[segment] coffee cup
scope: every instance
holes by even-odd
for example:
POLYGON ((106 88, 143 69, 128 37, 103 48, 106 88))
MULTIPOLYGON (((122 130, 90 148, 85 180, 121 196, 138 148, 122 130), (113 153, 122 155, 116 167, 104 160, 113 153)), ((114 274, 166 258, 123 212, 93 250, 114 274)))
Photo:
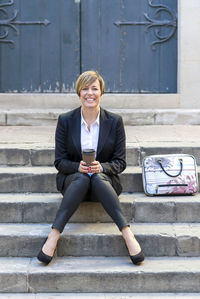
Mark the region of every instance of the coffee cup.
POLYGON ((88 166, 92 165, 91 164, 95 159, 95 150, 93 149, 84 149, 82 152, 82 158, 85 163, 86 161, 86 165, 88 166))

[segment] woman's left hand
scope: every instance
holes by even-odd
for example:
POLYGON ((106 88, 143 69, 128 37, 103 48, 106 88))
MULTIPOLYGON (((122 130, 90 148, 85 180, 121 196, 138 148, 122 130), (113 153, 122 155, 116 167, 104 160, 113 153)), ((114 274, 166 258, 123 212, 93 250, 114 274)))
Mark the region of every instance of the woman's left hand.
POLYGON ((93 161, 89 167, 89 172, 94 173, 100 173, 101 171, 101 164, 97 161, 93 161))

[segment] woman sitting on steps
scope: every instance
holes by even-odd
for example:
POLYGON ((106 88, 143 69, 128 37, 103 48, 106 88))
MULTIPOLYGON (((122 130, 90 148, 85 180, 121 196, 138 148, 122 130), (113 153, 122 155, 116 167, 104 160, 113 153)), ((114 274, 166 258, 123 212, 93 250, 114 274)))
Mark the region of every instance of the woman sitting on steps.
POLYGON ((118 174, 122 172, 126 167, 125 156, 125 132, 121 116, 107 111, 100 107, 101 96, 104 94, 104 83, 103 78, 96 72, 92 71, 88 71, 81 74, 76 83, 76 90, 81 102, 81 107, 59 116, 56 131, 55 166, 58 170, 57 179, 57 189, 64 195, 50 233, 38 255, 38 260, 46 264, 52 260, 60 235, 63 231, 65 226, 70 218, 77 209, 80 203, 88 196, 100 202, 116 224, 121 232, 129 252, 131 260, 136 265, 140 264, 144 259, 144 255, 127 222, 122 213, 118 197, 122 190, 118 174), (89 167, 82 159, 82 151, 89 148, 95 149, 96 155, 96 159, 89 167))

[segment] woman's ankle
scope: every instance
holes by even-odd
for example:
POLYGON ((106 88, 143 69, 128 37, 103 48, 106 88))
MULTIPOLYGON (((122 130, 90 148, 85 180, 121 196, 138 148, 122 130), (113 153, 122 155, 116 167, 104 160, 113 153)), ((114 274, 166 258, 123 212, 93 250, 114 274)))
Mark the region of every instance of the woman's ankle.
POLYGON ((139 243, 136 239, 134 235, 130 229, 130 227, 126 227, 122 229, 122 235, 124 239, 130 255, 134 255, 138 254, 141 250, 140 244, 139 243))
POLYGON ((48 236, 48 237, 44 245, 43 246, 42 251, 46 254, 50 256, 52 256, 52 255, 54 252, 56 248, 58 241, 60 237, 60 232, 58 230, 54 229, 52 229, 52 230, 48 236))
POLYGON ((53 228, 48 236, 48 240, 53 240, 58 241, 60 237, 60 233, 57 229, 53 228))
POLYGON ((134 235, 131 230, 129 226, 127 226, 123 228, 122 231, 122 235, 125 240, 129 238, 135 238, 134 235))

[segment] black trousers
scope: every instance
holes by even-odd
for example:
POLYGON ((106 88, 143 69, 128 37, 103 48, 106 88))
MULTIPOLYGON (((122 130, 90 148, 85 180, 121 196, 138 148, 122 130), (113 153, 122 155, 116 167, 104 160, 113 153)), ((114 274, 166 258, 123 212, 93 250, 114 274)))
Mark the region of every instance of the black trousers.
POLYGON ((77 209, 80 203, 85 200, 86 197, 89 196, 95 201, 99 201, 103 206, 105 210, 111 217, 118 227, 121 232, 122 228, 128 225, 122 213, 119 200, 117 195, 112 185, 110 177, 104 173, 94 174, 91 176, 79 172, 71 175, 66 176, 66 177, 62 194, 63 194, 63 199, 60 206, 58 211, 54 222, 51 228, 55 228, 62 233, 66 224, 70 218, 77 209))

